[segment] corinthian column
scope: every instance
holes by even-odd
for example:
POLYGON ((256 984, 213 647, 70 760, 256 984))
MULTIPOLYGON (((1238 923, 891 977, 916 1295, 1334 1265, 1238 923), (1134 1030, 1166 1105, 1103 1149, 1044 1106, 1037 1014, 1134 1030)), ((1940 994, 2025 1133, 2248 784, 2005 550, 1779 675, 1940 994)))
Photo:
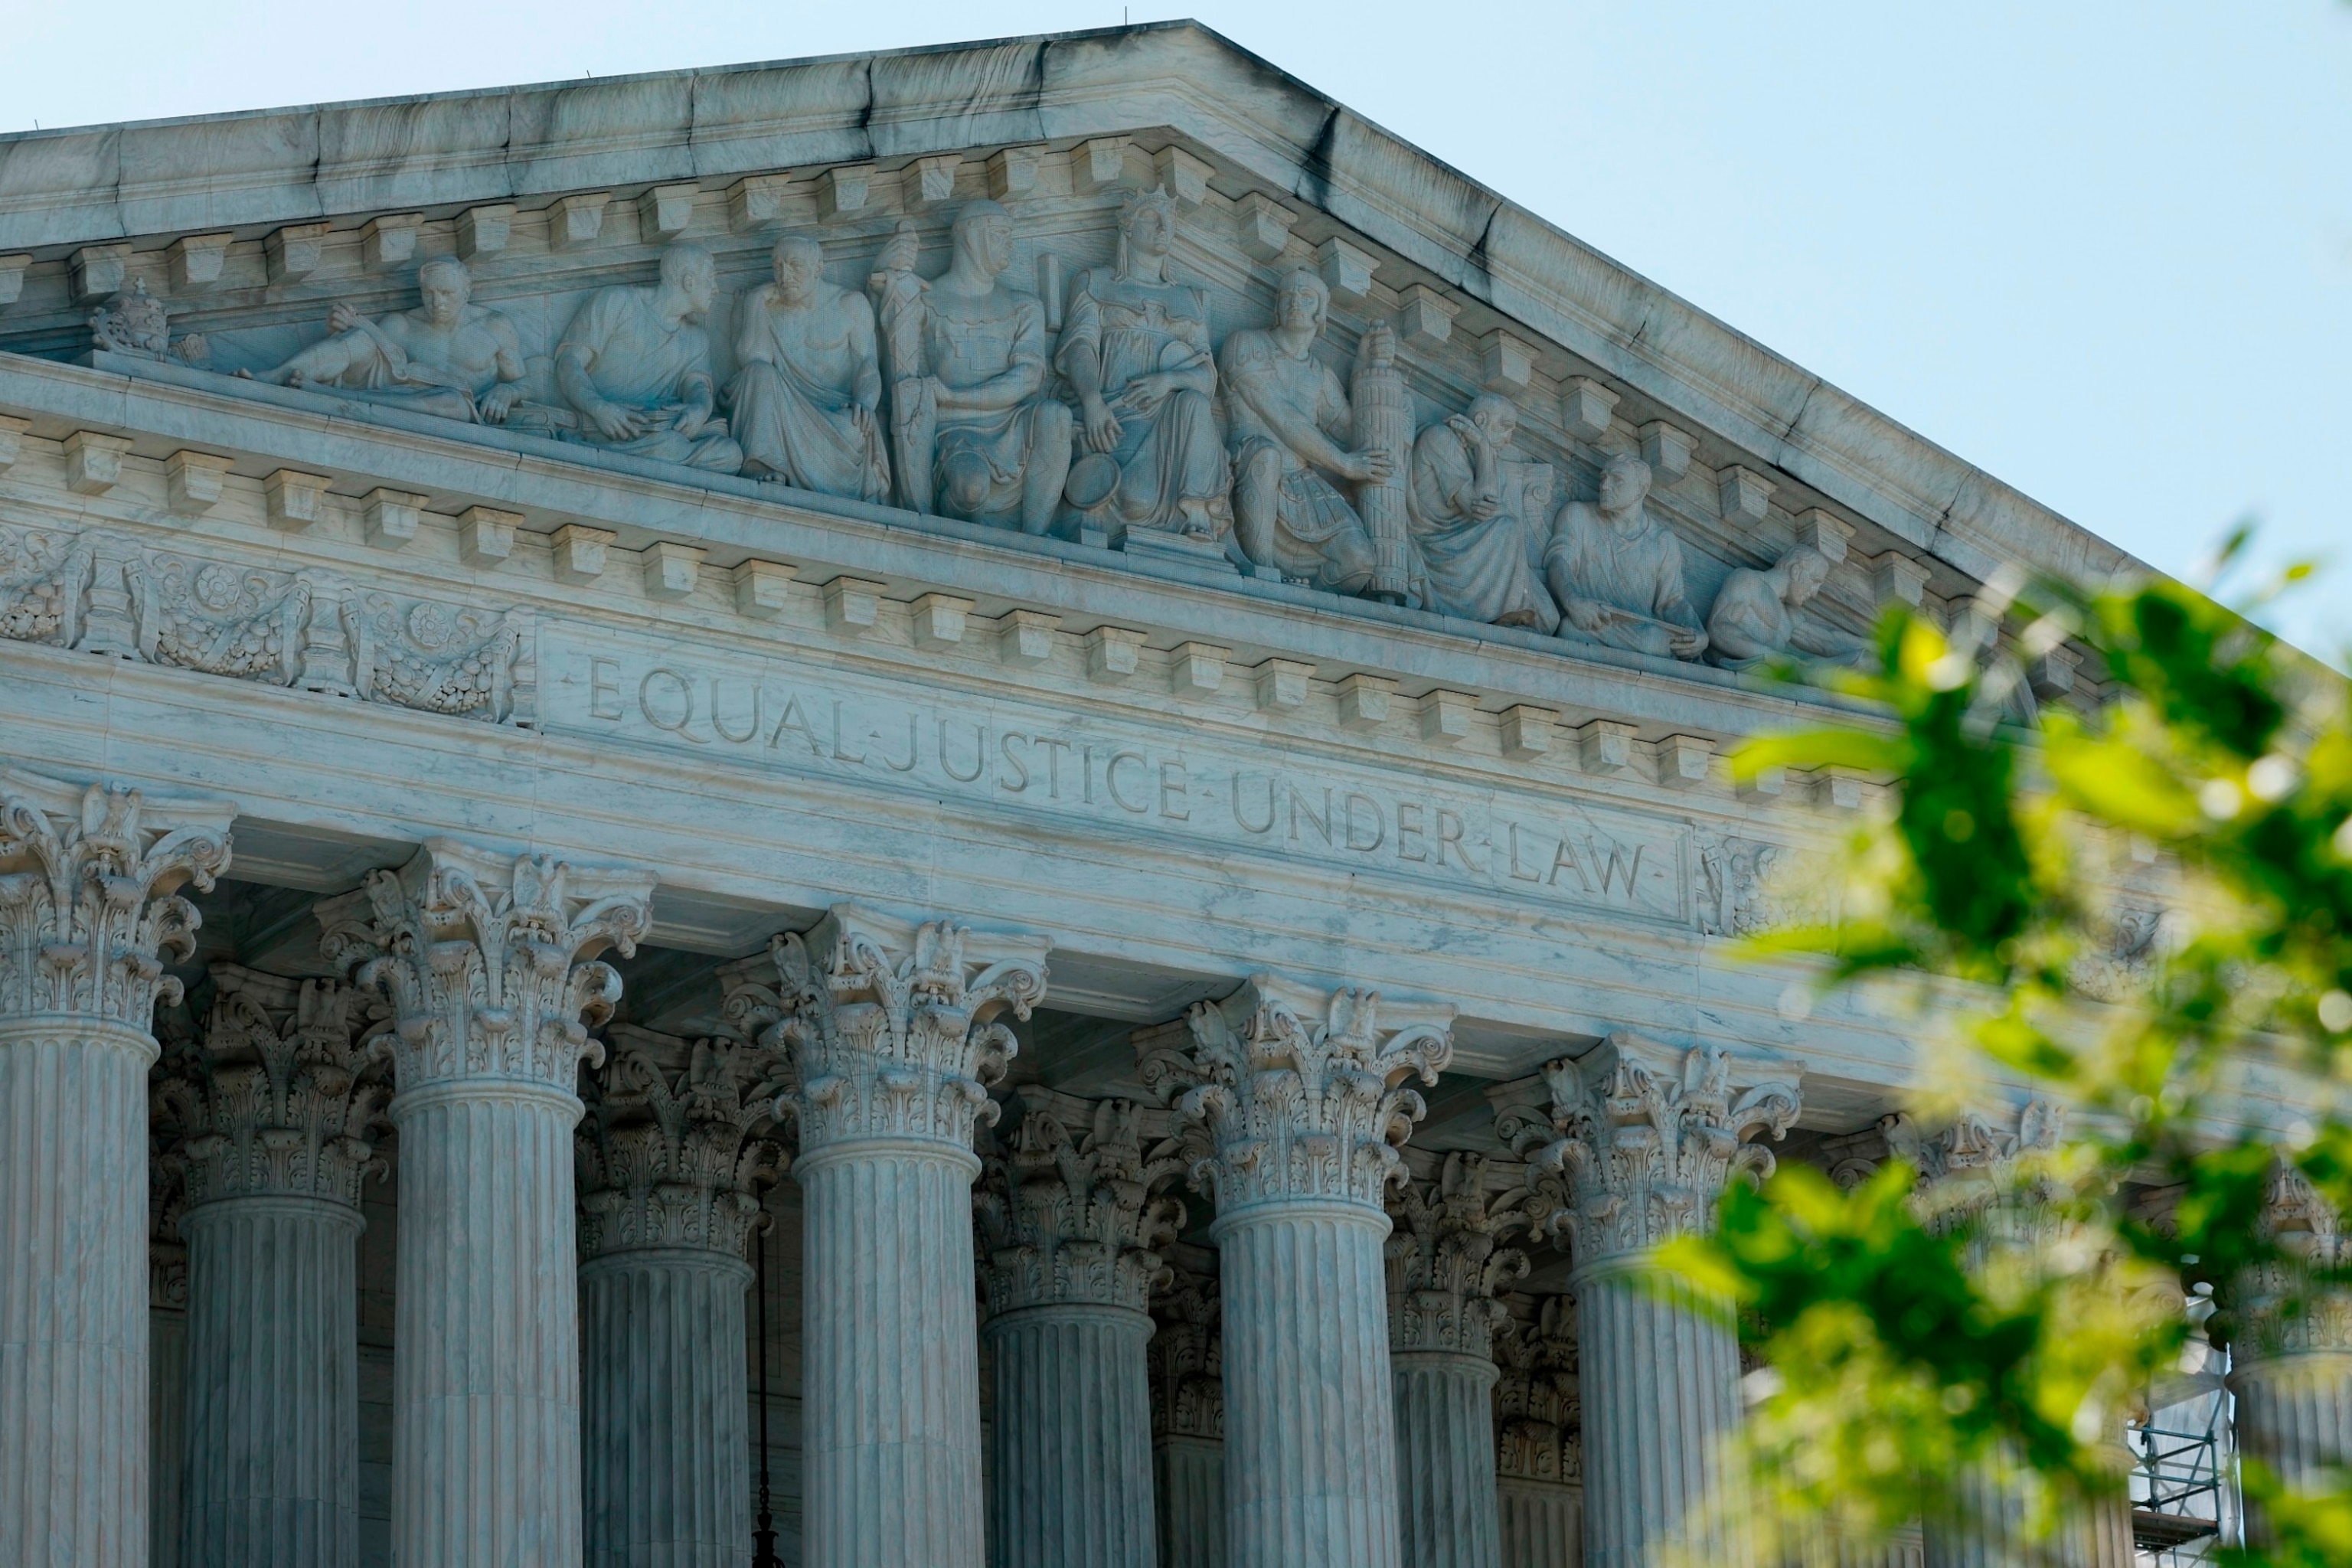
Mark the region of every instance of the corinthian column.
MULTIPOLYGON (((2255 1268, 2232 1289, 2230 1390, 2236 1401, 2235 1438, 2242 1454, 2267 1468, 2286 1486, 2309 1488, 2320 1469, 2352 1466, 2352 1294, 2339 1285, 2314 1285, 2305 1272, 2352 1267, 2352 1247, 2342 1234, 2340 1216, 2299 1172, 2284 1166, 2274 1176, 2265 1219, 2289 1259, 2255 1268)), ((2249 1544, 2263 1545, 2271 1533, 2261 1508, 2248 1509, 2249 1544)))
POLYGON ((1171 1278, 1152 1302, 1156 1330, 1147 1348, 1150 1373, 1155 1513, 1158 1526, 1159 1568, 1222 1568, 1224 1563, 1223 1419, 1220 1287, 1213 1268, 1215 1253, 1180 1243, 1168 1250, 1171 1278))
POLYGON ((787 1084, 779 1104, 798 1121, 800 1152, 793 1172, 803 1190, 803 1561, 810 1568, 981 1568, 983 1537, 971 1185, 982 1164, 971 1147, 974 1121, 996 1116, 986 1091, 1018 1047, 1003 1016, 1024 1017, 1045 990, 1045 938, 983 935, 945 923, 908 924, 842 905, 806 937, 779 937, 773 948, 777 989, 742 988, 729 998, 729 1015, 784 1057, 787 1084))
POLYGON ((1499 1373, 1496 1394, 1497 1490, 1499 1495, 1500 1559, 1504 1568, 1577 1568, 1582 1554, 1582 1458, 1574 1299, 1558 1295, 1544 1297, 1528 1319, 1507 1318, 1496 1327, 1495 1344, 1499 1373))
POLYGON ((616 1026, 614 1056, 602 1073, 577 1141, 582 1232, 581 1296, 586 1552, 590 1568, 740 1568, 751 1533, 745 1296, 752 1277, 744 1248, 761 1211, 757 1189, 775 1179, 778 1150, 753 1135, 770 1122, 774 1091, 763 1052, 732 1040, 684 1041, 616 1026))
POLYGON ((1394 1568, 1402 1562, 1383 1245, 1390 1228, 1382 1195, 1404 1172, 1398 1146, 1424 1109, 1408 1077, 1433 1082, 1451 1057, 1450 1008, 1384 1008, 1376 994, 1349 989, 1325 994, 1260 973, 1223 1003, 1196 1005, 1185 1019, 1190 1049, 1165 1032, 1139 1037, 1143 1080, 1171 1103, 1195 1183, 1214 1192, 1223 1284, 1227 1562, 1231 1568, 1394 1568))
POLYGON ((1005 1149, 988 1157, 975 1203, 993 1395, 989 1462, 991 1561, 1005 1568, 1077 1568, 1112 1563, 1152 1568, 1155 1552, 1147 1342, 1153 1333, 1148 1295, 1164 1268, 1157 1248, 1174 1240, 1185 1215, 1181 1202, 1153 1194, 1182 1168, 1174 1158, 1146 1160, 1129 1101, 1034 1106, 1005 1149), (1075 1138, 1063 1115, 1081 1123, 1075 1138))
POLYGON ((1733 1064, 1719 1048, 1673 1049, 1621 1031, 1580 1059, 1546 1064, 1549 1117, 1505 1111, 1497 1129, 1528 1162, 1537 1230, 1570 1240, 1578 1307, 1584 1465, 1584 1559, 1587 1568, 1642 1568, 1660 1548, 1678 1544, 1714 1563, 1746 1561, 1735 1500, 1717 1494, 1732 1479, 1717 1463, 1720 1442, 1738 1420, 1740 1367, 1727 1306, 1699 1300, 1656 1270, 1651 1256, 1660 1242, 1711 1228, 1716 1203, 1729 1179, 1772 1169, 1769 1152, 1746 1141, 1762 1130, 1780 1137, 1798 1113, 1797 1066, 1733 1064))
POLYGON ((154 1099, 179 1129, 187 1205, 179 1221, 188 1258, 181 1563, 268 1563, 288 1568, 355 1568, 358 1559, 358 1384, 356 1252, 362 1183, 379 1167, 371 1142, 384 1098, 353 1043, 359 997, 337 983, 287 981, 220 963, 212 968, 215 995, 201 1043, 174 1047, 154 1099))
POLYGON ((1515 1169, 1507 1184, 1490 1189, 1486 1159, 1454 1152, 1437 1162, 1416 1156, 1415 1164, 1434 1166, 1402 1182, 1389 1200, 1397 1228, 1388 1241, 1390 1341, 1396 1405, 1398 1476, 1405 1568, 1498 1568, 1498 1511, 1492 1412, 1494 1328, 1507 1313, 1495 1293, 1529 1271, 1526 1256, 1496 1243, 1526 1221, 1516 1206, 1526 1193, 1515 1169))
POLYGON ((177 999, 180 984, 163 973, 163 960, 190 954, 198 915, 175 891, 188 883, 205 889, 227 865, 233 807, 225 803, 144 801, 137 791, 76 787, 0 767, 0 1563, 143 1564, 148 1556, 150 1348, 148 1068, 158 1054, 151 1022, 158 998, 177 999))
POLYGON ((608 1017, 621 982, 595 955, 611 947, 627 954, 647 926, 652 875, 496 856, 434 838, 399 873, 372 872, 362 889, 320 907, 326 956, 390 999, 400 1155, 394 1337, 392 1552, 404 1568, 574 1563, 582 1559, 580 1384, 572 1132, 583 1108, 574 1090, 580 1061, 602 1057, 583 1026, 608 1017))

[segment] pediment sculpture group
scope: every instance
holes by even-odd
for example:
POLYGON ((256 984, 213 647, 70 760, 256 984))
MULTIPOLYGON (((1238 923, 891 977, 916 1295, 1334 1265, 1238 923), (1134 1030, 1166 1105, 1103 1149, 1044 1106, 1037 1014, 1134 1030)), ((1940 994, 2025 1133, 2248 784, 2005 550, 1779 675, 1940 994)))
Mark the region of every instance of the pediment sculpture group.
POLYGON ((791 234, 774 243, 772 276, 740 300, 734 379, 718 386, 705 325, 718 286, 712 254, 689 241, 668 245, 651 285, 604 287, 583 302, 552 353, 552 397, 532 399, 518 329, 499 310, 475 303, 464 262, 436 256, 418 268, 419 306, 373 320, 338 303, 324 337, 258 378, 470 422, 491 423, 645 458, 1044 535, 1106 540, 1171 536, 1256 574, 1652 655, 1744 667, 1785 655, 1852 658, 1853 641, 1801 616, 1832 563, 1802 542, 1769 568, 1733 571, 1706 617, 1688 600, 1678 538, 1646 510, 1652 469, 1632 450, 1606 458, 1596 500, 1552 506, 1552 468, 1507 458, 1518 424, 1514 404, 1492 394, 1417 432, 1391 325, 1367 329, 1347 383, 1314 353, 1329 311, 1327 284, 1303 268, 1278 280, 1273 323, 1213 339, 1208 292, 1169 275, 1179 216, 1174 199, 1157 190, 1124 201, 1115 261, 1073 277, 1056 333, 1039 298, 1005 281, 1013 258, 1013 218, 994 201, 968 202, 954 216, 947 270, 920 277, 917 231, 905 224, 884 244, 864 293, 828 282, 815 239, 791 234))

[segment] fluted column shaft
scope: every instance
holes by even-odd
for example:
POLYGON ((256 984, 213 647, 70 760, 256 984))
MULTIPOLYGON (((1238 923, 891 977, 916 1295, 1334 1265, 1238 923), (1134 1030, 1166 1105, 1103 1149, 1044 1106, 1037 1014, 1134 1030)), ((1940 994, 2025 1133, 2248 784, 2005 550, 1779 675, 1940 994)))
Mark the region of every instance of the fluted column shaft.
POLYGON ((534 1083, 467 1080, 402 1095, 391 1106, 402 1149, 395 1322, 393 1553, 403 1568, 470 1568, 476 1564, 566 1564, 582 1560, 579 1331, 572 1131, 583 1110, 577 1097, 534 1083))
POLYGON ((1724 1311, 1657 1278, 1643 1278, 1642 1262, 1621 1258, 1580 1273, 1578 1287, 1584 1468, 1585 1561, 1589 1568, 1642 1568, 1669 1541, 1686 1543, 1701 1561, 1739 1562, 1745 1542, 1715 1523, 1737 1518, 1737 1508, 1724 1503, 1710 1489, 1733 1479, 1719 1473, 1718 1448, 1740 1416, 1738 1345, 1724 1311))
POLYGON ((1154 1500, 1158 1528, 1159 1568, 1223 1568, 1225 1558, 1223 1445, 1221 1440, 1171 1433, 1156 1438, 1153 1447, 1154 1500))
POLYGON ((1223 1340, 1227 1560, 1230 1568, 1394 1568, 1401 1563, 1394 1422, 1382 1246, 1391 1225, 1381 1211, 1344 1201, 1267 1202, 1218 1219, 1213 1230, 1221 1253, 1223 1340))
POLYGON ((898 1568, 903 1564, 982 1568, 982 1438, 978 1405, 977 1333, 970 1193, 981 1162, 966 1151, 911 1138, 837 1145, 802 1161, 793 1171, 804 1193, 803 1473, 803 1560, 814 1568, 898 1568))
POLYGON ((151 1343, 150 1412, 150 1568, 179 1568, 185 1458, 185 1311, 175 1308, 151 1307, 149 1317, 151 1343))
POLYGON ((1100 1563, 1153 1568, 1155 1551, 1147 1344, 1154 1327, 1147 1313, 1108 1305, 1062 1302, 994 1315, 985 1327, 992 1370, 992 1462, 989 1479, 991 1560, 995 1568, 1081 1568, 1100 1563))
POLYGON ((1504 1568, 1580 1568, 1582 1559, 1581 1494, 1577 1489, 1555 1483, 1505 1479, 1497 1480, 1499 1556, 1504 1568))
POLYGON ((157 1048, 148 1035, 90 1017, 0 1016, 0 1562, 51 1568, 108 1568, 148 1560, 149 1354, 147 1072, 157 1048))
POLYGON ((621 1251, 593 1259, 580 1267, 585 1530, 592 1568, 740 1568, 751 1533, 748 1409, 744 1372, 745 1299, 752 1270, 740 1258, 704 1247, 667 1247, 621 1251))
MULTIPOLYGON (((2318 1335, 2321 1344, 2266 1353, 2258 1335, 2243 1335, 2227 1383, 2235 1399, 2234 1438, 2242 1455, 2264 1466, 2287 1486, 2309 1486, 2315 1470, 2352 1464, 2352 1350, 2326 1343, 2331 1335, 2318 1335)), ((2352 1318, 2352 1310, 2340 1301, 2312 1311, 2312 1323, 2352 1318)), ((2248 1509, 2249 1541, 2259 1545, 2267 1537, 2266 1523, 2258 1506, 2248 1509)))
POLYGON ((1406 1568, 1498 1568, 1499 1550, 1492 1394, 1497 1374, 1494 1362, 1457 1352, 1391 1351, 1395 1398, 1397 1475, 1406 1568))
POLYGON ((189 1247, 190 1290, 185 1370, 186 1454, 181 1561, 191 1564, 236 1563, 258 1568, 352 1568, 358 1563, 358 1401, 356 1242, 362 1223, 359 1212, 335 1200, 289 1195, 256 1195, 199 1205, 180 1222, 189 1247))

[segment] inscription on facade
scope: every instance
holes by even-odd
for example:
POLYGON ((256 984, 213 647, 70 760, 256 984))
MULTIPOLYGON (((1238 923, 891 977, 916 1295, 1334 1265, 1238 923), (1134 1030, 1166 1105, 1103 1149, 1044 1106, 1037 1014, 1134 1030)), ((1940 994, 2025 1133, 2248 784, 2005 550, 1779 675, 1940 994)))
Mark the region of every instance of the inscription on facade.
POLYGON ((689 751, 761 767, 1092 821, 1113 832, 1174 836, 1228 848, 1500 893, 1656 921, 1687 922, 1686 829, 1682 824, 1612 808, 1402 778, 1393 771, 1291 750, 1282 740, 1146 726, 978 695, 913 697, 903 688, 854 673, 751 658, 667 640, 640 647, 606 630, 565 624, 548 626, 542 655, 554 679, 543 689, 550 731, 689 751))

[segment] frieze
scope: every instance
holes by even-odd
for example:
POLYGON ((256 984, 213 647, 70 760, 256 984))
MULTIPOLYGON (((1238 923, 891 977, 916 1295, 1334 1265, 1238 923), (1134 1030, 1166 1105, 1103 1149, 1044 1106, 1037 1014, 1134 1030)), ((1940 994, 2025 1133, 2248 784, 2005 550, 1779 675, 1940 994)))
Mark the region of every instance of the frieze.
POLYGON ((522 727, 535 724, 538 708, 533 612, 527 607, 488 610, 353 585, 337 574, 316 570, 279 571, 148 547, 101 531, 42 530, 0 524, 0 639, 45 645, 283 688, 292 687, 449 716, 522 727))
POLYGON ((839 670, 817 670, 551 619, 543 628, 545 727, 553 732, 673 749, 739 764, 1029 810, 1370 872, 1400 875, 1447 889, 1498 893, 1668 924, 1687 923, 1686 826, 1670 820, 1581 802, 1521 800, 1475 786, 1419 781, 1401 786, 1394 772, 1351 760, 1297 758, 1270 744, 991 699, 911 695, 906 686, 839 670))

